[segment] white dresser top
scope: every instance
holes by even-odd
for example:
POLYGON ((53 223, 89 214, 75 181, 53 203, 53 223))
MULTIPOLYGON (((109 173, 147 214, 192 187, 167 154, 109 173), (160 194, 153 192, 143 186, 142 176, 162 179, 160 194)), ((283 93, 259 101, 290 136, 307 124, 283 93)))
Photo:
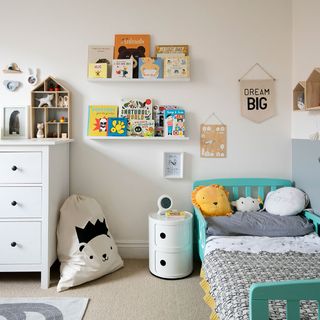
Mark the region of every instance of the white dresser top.
POLYGON ((32 138, 34 139, 0 139, 0 146, 29 146, 27 145, 34 146, 44 146, 62 144, 70 143, 74 141, 73 139, 56 139, 52 138, 40 139, 32 138))

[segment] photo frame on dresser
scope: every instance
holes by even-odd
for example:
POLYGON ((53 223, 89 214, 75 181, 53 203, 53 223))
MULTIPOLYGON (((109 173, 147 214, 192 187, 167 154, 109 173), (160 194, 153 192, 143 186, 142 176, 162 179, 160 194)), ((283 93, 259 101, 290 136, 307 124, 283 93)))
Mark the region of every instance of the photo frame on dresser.
POLYGON ((1 109, 1 136, 0 134, 1 139, 28 139, 29 115, 29 110, 28 106, 2 106, 1 109))

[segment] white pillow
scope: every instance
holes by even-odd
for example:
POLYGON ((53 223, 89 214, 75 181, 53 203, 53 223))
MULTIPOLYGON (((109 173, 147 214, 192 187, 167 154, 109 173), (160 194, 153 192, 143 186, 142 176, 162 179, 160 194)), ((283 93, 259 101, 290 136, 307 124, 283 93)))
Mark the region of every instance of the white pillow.
POLYGON ((71 195, 64 203, 60 211, 60 219, 58 224, 57 233, 58 243, 57 250, 58 258, 61 264, 60 268, 61 276, 56 290, 59 292, 97 278, 114 271, 123 266, 123 262, 119 254, 115 243, 109 231, 106 219, 100 206, 95 199, 78 195, 71 195))
POLYGON ((269 213, 282 216, 286 216, 295 215, 303 211, 307 206, 309 201, 307 195, 302 191, 296 188, 292 187, 284 187, 268 193, 265 200, 264 205, 265 210, 269 213))

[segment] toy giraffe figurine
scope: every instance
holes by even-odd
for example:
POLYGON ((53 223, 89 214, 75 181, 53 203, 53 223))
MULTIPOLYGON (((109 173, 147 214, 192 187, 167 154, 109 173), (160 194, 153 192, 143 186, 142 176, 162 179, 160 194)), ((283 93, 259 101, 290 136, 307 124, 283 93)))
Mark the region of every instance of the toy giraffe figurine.
POLYGON ((37 138, 44 138, 44 133, 43 128, 44 130, 44 124, 42 123, 38 123, 37 126, 38 131, 37 132, 37 138))

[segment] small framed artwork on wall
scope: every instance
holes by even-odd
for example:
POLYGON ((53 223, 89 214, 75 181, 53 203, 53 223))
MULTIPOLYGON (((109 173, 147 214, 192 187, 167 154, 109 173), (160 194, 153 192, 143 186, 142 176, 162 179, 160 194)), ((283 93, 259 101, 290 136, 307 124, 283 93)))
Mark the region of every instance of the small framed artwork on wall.
POLYGON ((28 139, 28 106, 21 106, 9 107, 6 106, 1 108, 1 122, 2 132, 1 139, 28 139))
POLYGON ((184 154, 183 152, 182 152, 164 152, 163 157, 163 174, 164 178, 171 179, 182 179, 183 177, 184 154))

